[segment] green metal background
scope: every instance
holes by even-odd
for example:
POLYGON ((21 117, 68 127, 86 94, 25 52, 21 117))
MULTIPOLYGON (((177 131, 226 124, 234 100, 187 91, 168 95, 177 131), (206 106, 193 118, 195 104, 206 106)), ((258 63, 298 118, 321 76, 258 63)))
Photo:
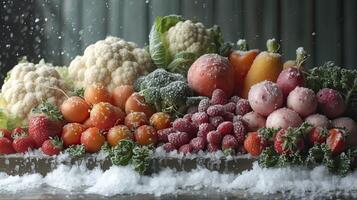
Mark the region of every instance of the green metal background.
MULTIPOLYGON (((9 48, 6 52, 1 48, 2 53, 9 54, 1 66, 3 72, 10 68, 19 56, 28 54, 31 59, 37 60, 41 57, 56 64, 67 65, 74 56, 82 53, 86 46, 109 35, 115 35, 137 43, 143 45, 147 44, 149 31, 155 17, 159 15, 179 14, 185 17, 201 21, 208 26, 215 24, 220 25, 226 40, 235 41, 240 38, 246 38, 251 48, 264 48, 266 40, 273 37, 281 41, 281 49, 285 58, 294 58, 296 48, 303 45, 311 55, 309 65, 319 65, 328 60, 334 61, 338 64, 353 67, 357 65, 357 41, 355 36, 357 32, 357 0, 351 0, 48 0, 36 0, 14 1, 4 1, 13 4, 14 8, 23 7, 29 10, 28 25, 36 21, 35 25, 39 27, 33 31, 31 35, 22 32, 14 34, 17 39, 9 40, 9 43, 24 40, 28 47, 18 55, 14 54, 14 49, 9 48)), ((14 23, 14 27, 24 25, 14 23)), ((17 14, 22 15, 20 10, 17 14)))

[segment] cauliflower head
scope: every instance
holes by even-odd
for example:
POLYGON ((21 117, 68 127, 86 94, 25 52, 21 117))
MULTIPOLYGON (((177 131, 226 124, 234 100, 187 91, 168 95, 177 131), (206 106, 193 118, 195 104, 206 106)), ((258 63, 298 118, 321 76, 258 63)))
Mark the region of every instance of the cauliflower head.
POLYGON ((152 27, 149 37, 149 49, 152 59, 157 66, 165 69, 171 72, 178 73, 186 76, 188 69, 195 60, 200 56, 207 53, 218 53, 223 43, 223 38, 218 26, 214 26, 211 28, 206 28, 202 23, 184 19, 180 16, 174 15, 168 15, 170 16, 157 17, 152 27))
POLYGON ((128 84, 133 84, 136 79, 140 76, 149 73, 153 68, 152 61, 148 52, 142 48, 138 48, 136 44, 132 42, 128 42, 118 37, 109 36, 104 40, 98 41, 94 44, 88 46, 85 50, 83 56, 77 56, 70 64, 68 70, 69 76, 73 81, 76 87, 84 87, 96 83, 104 84, 110 91, 118 86, 128 84))
POLYGON ((66 98, 63 92, 68 92, 68 86, 56 70, 52 65, 41 60, 38 64, 27 62, 17 64, 8 74, 8 76, 1 89, 1 96, 5 102, 3 106, 10 113, 20 118, 26 118, 33 108, 37 106, 44 101, 47 101, 55 105, 59 106, 66 98))

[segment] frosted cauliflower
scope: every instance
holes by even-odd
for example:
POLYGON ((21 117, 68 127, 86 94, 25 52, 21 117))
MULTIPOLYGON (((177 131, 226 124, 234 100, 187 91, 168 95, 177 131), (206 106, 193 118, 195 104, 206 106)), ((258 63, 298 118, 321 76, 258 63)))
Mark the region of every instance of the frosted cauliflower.
POLYGON ((32 109, 41 103, 41 102, 46 100, 51 103, 58 106, 62 103, 65 98, 64 94, 60 90, 67 92, 68 86, 56 70, 50 63, 46 63, 42 60, 37 64, 26 62, 17 64, 9 73, 1 89, 1 95, 5 103, 3 105, 8 112, 17 116, 17 117, 24 118, 28 116, 32 109))
POLYGON ((96 83, 104 84, 109 90, 113 90, 117 86, 128 84, 133 84, 136 79, 140 76, 149 73, 153 67, 149 53, 142 48, 138 48, 136 44, 132 42, 128 42, 116 37, 109 36, 105 40, 101 40, 87 47, 84 52, 83 56, 77 56, 70 64, 69 69, 68 67, 69 76, 73 81, 76 87, 84 87, 96 83))
POLYGON ((223 42, 222 36, 218 26, 214 26, 211 28, 206 28, 202 23, 189 20, 185 20, 181 17, 176 15, 168 15, 170 16, 157 17, 150 32, 149 41, 149 48, 152 59, 156 65, 169 71, 186 75, 188 69, 193 62, 200 56, 206 53, 218 53, 219 50, 223 42))

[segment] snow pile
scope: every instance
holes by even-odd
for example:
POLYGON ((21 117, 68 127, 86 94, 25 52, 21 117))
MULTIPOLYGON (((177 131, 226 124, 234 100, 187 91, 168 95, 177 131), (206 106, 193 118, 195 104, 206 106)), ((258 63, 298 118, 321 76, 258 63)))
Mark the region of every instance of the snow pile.
POLYGON ((111 196, 118 194, 151 194, 158 195, 178 193, 184 191, 214 190, 232 192, 242 190, 252 193, 256 193, 271 194, 279 192, 293 196, 320 196, 338 193, 357 196, 357 171, 345 177, 341 177, 332 175, 323 167, 317 167, 312 170, 298 167, 292 167, 276 169, 268 169, 260 168, 257 161, 251 170, 245 171, 238 175, 232 174, 223 174, 205 169, 197 169, 190 172, 179 172, 169 169, 164 170, 159 173, 148 176, 141 176, 130 167, 113 166, 105 172, 98 168, 89 171, 84 165, 67 166, 62 165, 44 177, 38 174, 30 174, 22 176, 10 176, 0 172, 0 192, 16 192, 26 190, 35 190, 44 187, 50 187, 62 189, 72 192, 72 191, 111 196))

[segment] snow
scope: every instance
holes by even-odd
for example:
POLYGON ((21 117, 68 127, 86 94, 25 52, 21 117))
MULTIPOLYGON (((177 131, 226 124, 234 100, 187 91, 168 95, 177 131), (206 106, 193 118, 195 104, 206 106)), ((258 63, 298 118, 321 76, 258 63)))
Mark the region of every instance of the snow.
POLYGON ((325 195, 336 194, 343 194, 357 196, 357 171, 352 173, 345 177, 331 175, 326 168, 320 166, 311 170, 299 167, 275 168, 269 169, 261 168, 256 161, 252 169, 245 171, 240 174, 236 174, 228 173, 224 174, 204 169, 196 169, 189 172, 180 172, 170 169, 166 169, 156 174, 149 176, 141 176, 130 167, 114 166, 105 171, 98 168, 91 170, 87 169, 84 165, 76 165, 72 166, 60 165, 54 170, 44 177, 39 174, 28 174, 21 176, 10 176, 4 173, 0 173, 0 192, 15 193, 21 191, 37 190, 44 187, 50 187, 65 190, 69 192, 75 191, 90 194, 97 194, 107 196, 111 196, 119 194, 152 194, 158 196, 166 194, 177 194, 183 191, 197 191, 204 190, 228 192, 240 191, 244 191, 252 194, 256 193, 269 194, 280 192, 286 195, 297 197, 302 197, 307 195, 311 198, 325 195))

